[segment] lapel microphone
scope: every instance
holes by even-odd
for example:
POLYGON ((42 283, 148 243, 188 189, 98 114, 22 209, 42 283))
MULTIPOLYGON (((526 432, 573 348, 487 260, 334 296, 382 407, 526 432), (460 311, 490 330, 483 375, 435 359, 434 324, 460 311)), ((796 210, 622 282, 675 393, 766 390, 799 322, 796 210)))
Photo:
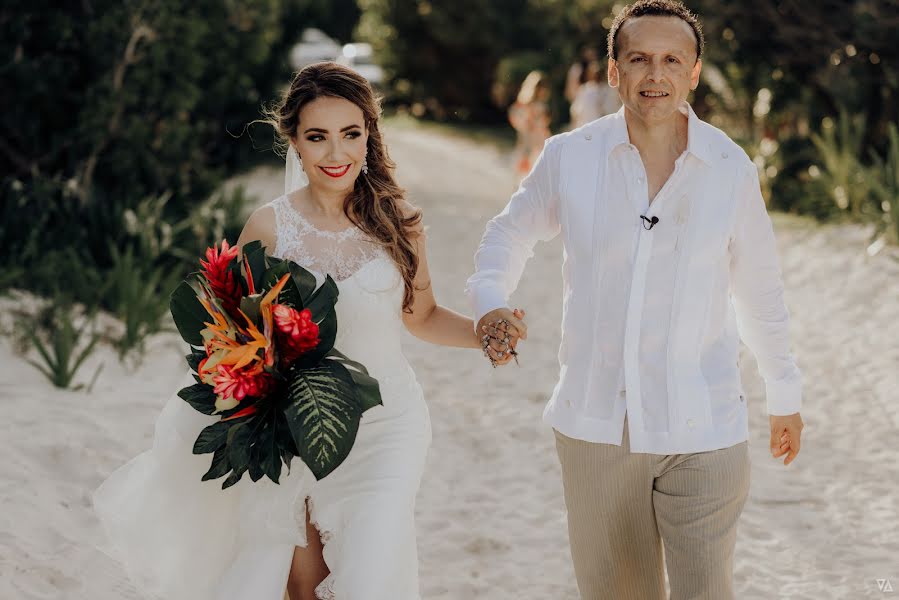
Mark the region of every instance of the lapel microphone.
POLYGON ((641 215, 640 217, 643 221, 642 225, 645 230, 651 230, 659 221, 658 216, 652 216, 651 219, 646 217, 645 215, 641 215), (648 222, 649 226, 646 226, 648 222))

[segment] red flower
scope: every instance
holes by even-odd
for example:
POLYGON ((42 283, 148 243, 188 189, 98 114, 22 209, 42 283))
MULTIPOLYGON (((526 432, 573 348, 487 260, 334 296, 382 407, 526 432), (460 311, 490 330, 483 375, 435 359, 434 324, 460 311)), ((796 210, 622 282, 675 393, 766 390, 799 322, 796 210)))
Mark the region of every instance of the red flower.
POLYGON ((282 356, 285 363, 290 363, 297 359, 300 355, 313 349, 319 344, 319 326, 312 321, 311 313, 309 309, 298 311, 291 307, 281 304, 273 304, 272 308, 275 325, 276 340, 282 356))
POLYGON ((233 272, 228 269, 229 265, 237 256, 239 250, 237 246, 229 246, 227 240, 222 240, 220 252, 217 246, 208 247, 205 255, 207 260, 200 261, 205 277, 216 296, 222 303, 223 308, 232 316, 237 314, 235 310, 239 307, 242 294, 242 288, 234 276, 233 272))
POLYGON ((235 369, 231 366, 219 364, 217 368, 217 373, 213 376, 214 392, 226 400, 232 398, 238 402, 242 401, 248 396, 257 398, 265 396, 271 389, 273 382, 272 376, 259 367, 235 369))

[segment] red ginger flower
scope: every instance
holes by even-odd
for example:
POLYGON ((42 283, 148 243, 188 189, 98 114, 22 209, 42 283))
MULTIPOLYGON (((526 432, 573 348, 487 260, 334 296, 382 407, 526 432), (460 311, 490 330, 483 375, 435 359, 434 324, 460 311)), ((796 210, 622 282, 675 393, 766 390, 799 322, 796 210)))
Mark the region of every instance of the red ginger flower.
POLYGON ((221 244, 221 252, 216 245, 206 249, 206 261, 200 261, 209 285, 216 296, 222 303, 223 308, 231 315, 236 315, 236 310, 239 306, 242 295, 242 289, 233 272, 228 269, 229 265, 237 256, 239 250, 237 246, 229 246, 227 240, 223 240, 221 244))
POLYGON ((271 390, 273 383, 272 376, 260 367, 236 369, 230 366, 219 364, 217 368, 217 373, 213 376, 214 392, 220 395, 222 402, 217 404, 217 408, 227 410, 235 406, 247 397, 263 397, 271 390))
POLYGON ((314 349, 319 343, 319 326, 312 319, 310 309, 305 309, 298 311, 291 307, 281 304, 273 304, 272 309, 275 324, 276 338, 284 362, 289 364, 298 358, 304 353, 314 349))

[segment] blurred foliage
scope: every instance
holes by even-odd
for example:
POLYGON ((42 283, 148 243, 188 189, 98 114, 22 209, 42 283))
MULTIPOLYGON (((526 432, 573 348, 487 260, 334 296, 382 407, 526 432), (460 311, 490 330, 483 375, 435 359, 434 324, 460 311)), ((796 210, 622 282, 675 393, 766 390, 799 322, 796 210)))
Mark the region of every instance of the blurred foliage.
POLYGON ((891 228, 891 232, 895 240, 899 240, 899 128, 894 124, 890 124, 888 133, 889 145, 885 158, 874 155, 874 166, 872 170, 871 185, 875 200, 880 203, 880 207, 883 212, 880 228, 885 230, 891 228))
POLYGON ((820 133, 811 133, 812 140, 817 150, 822 166, 816 172, 829 196, 839 209, 858 215, 867 208, 866 202, 870 195, 870 187, 862 160, 862 147, 864 131, 863 115, 856 115, 853 119, 847 112, 843 111, 836 126, 830 122, 820 133))
POLYGON ((315 27, 342 43, 348 43, 352 41, 354 31, 358 23, 361 12, 357 0, 293 0, 289 5, 282 22, 284 31, 290 31, 299 32, 308 27, 315 27))
POLYGON ((289 50, 309 23, 349 36, 359 15, 352 0, 200 0, 188 3, 172 0, 96 0, 72 3, 12 0, 0 8, 0 242, 0 292, 16 287, 55 299, 61 312, 73 303, 107 310, 122 318, 125 332, 113 341, 122 354, 142 347, 142 338, 158 329, 173 283, 195 267, 198 255, 216 239, 236 240, 249 205, 244 190, 222 193, 222 180, 271 157, 274 132, 265 124, 247 125, 259 117, 262 103, 275 99, 290 77, 289 50))

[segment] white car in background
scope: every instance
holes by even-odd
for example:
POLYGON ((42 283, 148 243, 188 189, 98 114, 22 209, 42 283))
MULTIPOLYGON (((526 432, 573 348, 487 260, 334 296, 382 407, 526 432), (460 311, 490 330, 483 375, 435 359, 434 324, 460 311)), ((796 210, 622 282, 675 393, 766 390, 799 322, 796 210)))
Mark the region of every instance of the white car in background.
POLYGON ((371 45, 367 43, 351 43, 343 46, 341 52, 336 61, 340 64, 347 66, 353 69, 368 80, 375 87, 381 87, 384 83, 384 72, 380 65, 374 62, 373 57, 373 50, 371 45))

